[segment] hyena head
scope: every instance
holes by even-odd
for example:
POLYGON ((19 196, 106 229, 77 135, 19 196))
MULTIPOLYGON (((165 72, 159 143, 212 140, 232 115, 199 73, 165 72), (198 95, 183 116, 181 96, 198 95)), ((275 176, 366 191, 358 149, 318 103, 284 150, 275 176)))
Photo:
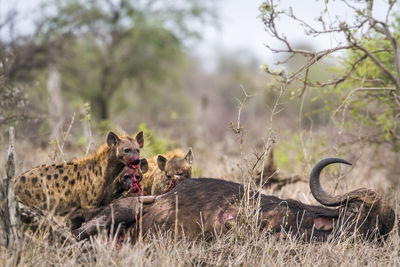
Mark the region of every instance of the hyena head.
POLYGON ((138 183, 142 180, 143 176, 143 174, 147 172, 148 170, 148 161, 145 159, 140 159, 140 164, 138 168, 132 170, 131 168, 127 167, 125 167, 114 181, 114 186, 116 189, 117 193, 121 193, 130 189, 132 184, 132 179, 133 175, 134 175, 138 183))
POLYGON ((193 157, 193 153, 191 148, 189 148, 189 149, 185 156, 181 157, 175 156, 169 160, 168 160, 163 156, 159 155, 157 158, 157 163, 160 170, 164 171, 166 176, 168 180, 172 179, 174 175, 182 176, 187 178, 191 178, 192 172, 193 157))
POLYGON ((140 150, 143 146, 144 142, 143 133, 141 130, 134 139, 128 136, 119 136, 114 133, 110 131, 107 137, 107 144, 110 149, 109 152, 109 158, 114 159, 119 162, 126 166, 129 165, 136 165, 140 164, 140 150))

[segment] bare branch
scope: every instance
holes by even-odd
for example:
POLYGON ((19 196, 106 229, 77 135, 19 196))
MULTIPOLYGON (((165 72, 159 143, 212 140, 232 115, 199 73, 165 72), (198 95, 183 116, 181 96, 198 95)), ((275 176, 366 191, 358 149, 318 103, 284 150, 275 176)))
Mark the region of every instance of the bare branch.
POLYGON ((245 104, 250 97, 252 97, 252 95, 247 94, 247 93, 243 86, 241 86, 241 88, 245 96, 244 96, 243 100, 241 100, 235 97, 235 100, 239 102, 237 121, 236 125, 235 127, 233 123, 231 123, 230 127, 233 131, 233 132, 239 136, 239 145, 241 146, 243 142, 243 137, 244 129, 241 124, 241 116, 242 110, 245 104))
POLYGON ((389 17, 394 6, 397 2, 397 0, 391 0, 393 1, 389 1, 389 7, 386 14, 385 19, 385 24, 388 24, 389 17))
POLYGON ((372 12, 374 1, 366 1, 367 5, 367 11, 366 15, 372 28, 373 28, 378 32, 383 34, 386 35, 388 34, 386 28, 387 26, 388 25, 383 22, 377 20, 373 17, 372 12))
MULTIPOLYGON (((378 63, 376 58, 371 58, 385 73, 389 75, 389 76, 393 81, 400 92, 400 56, 399 43, 397 38, 393 36, 390 30, 387 22, 390 12, 393 7, 394 3, 391 3, 387 12, 386 17, 386 22, 379 21, 374 18, 372 14, 372 10, 374 1, 367 1, 367 16, 369 20, 371 27, 375 29, 378 32, 386 36, 386 38, 390 41, 394 51, 394 62, 396 69, 397 75, 395 76, 389 71, 384 68, 383 64, 378 63)), ((392 1, 395 2, 397 1, 392 1)), ((365 50, 367 49, 362 49, 365 50)))
POLYGON ((350 99, 356 92, 363 91, 394 91, 397 89, 395 88, 385 88, 375 87, 372 87, 368 88, 357 88, 352 90, 346 97, 339 107, 333 112, 333 116, 334 116, 342 109, 343 109, 342 118, 341 128, 343 129, 344 121, 345 117, 345 113, 347 108, 350 103, 350 99))
POLYGON ((376 65, 391 79, 398 89, 399 87, 400 89, 400 83, 391 71, 377 58, 367 49, 363 46, 356 44, 354 45, 361 50, 372 60, 373 60, 376 65))
POLYGON ((325 83, 321 83, 317 81, 316 83, 310 83, 310 86, 317 87, 324 87, 332 85, 337 86, 341 83, 348 79, 353 72, 360 63, 368 57, 365 55, 363 55, 353 63, 349 71, 348 71, 341 77, 335 80, 326 82, 325 83))
POLYGON ((284 82, 290 83, 295 80, 306 70, 315 64, 319 62, 324 58, 329 55, 333 53, 341 50, 345 50, 349 49, 353 47, 352 45, 348 45, 344 46, 339 46, 331 49, 327 49, 319 52, 312 52, 301 50, 294 49, 288 50, 275 50, 278 52, 283 52, 287 53, 290 52, 296 54, 301 54, 313 57, 309 60, 308 60, 306 64, 302 65, 298 70, 294 72, 289 75, 286 75, 284 71, 277 72, 267 69, 265 69, 266 72, 271 75, 283 79, 284 82))

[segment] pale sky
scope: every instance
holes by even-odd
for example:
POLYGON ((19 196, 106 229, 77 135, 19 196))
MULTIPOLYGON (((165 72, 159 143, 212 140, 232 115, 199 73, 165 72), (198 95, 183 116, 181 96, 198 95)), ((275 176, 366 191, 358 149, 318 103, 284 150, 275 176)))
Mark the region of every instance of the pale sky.
MULTIPOLYGON (((213 27, 209 26, 204 28, 204 39, 195 50, 198 55, 204 60, 207 68, 212 69, 216 58, 215 54, 220 50, 231 52, 242 50, 249 50, 262 63, 267 63, 272 61, 273 55, 264 45, 267 43, 276 47, 281 44, 274 40, 265 32, 263 23, 259 17, 259 7, 263 1, 261 0, 222 0, 219 8, 221 29, 217 30, 213 27)), ((332 34, 319 38, 307 37, 302 29, 295 23, 290 23, 288 19, 280 22, 281 30, 285 33, 289 40, 295 43, 307 43, 311 46, 320 49, 332 48, 338 44, 339 37, 332 34)), ((287 8, 292 7, 295 14, 304 19, 309 23, 314 23, 312 19, 318 16, 320 11, 325 8, 325 0, 283 0, 279 3, 287 8)), ((340 1, 335 1, 331 0, 329 6, 330 16, 333 21, 336 15, 346 20, 350 20, 351 16, 348 12, 349 9, 340 1)), ((386 7, 385 1, 377 0, 374 9, 374 14, 381 18, 385 15, 386 7)))
POLYGON ((219 16, 220 25, 219 30, 211 26, 204 27, 203 39, 201 43, 196 46, 195 53, 201 57, 206 64, 206 68, 213 69, 216 58, 215 54, 221 51, 234 53, 238 50, 247 50, 262 62, 268 60, 268 54, 264 45, 268 38, 261 20, 258 16, 259 14, 258 8, 262 2, 261 0, 221 0, 219 16))

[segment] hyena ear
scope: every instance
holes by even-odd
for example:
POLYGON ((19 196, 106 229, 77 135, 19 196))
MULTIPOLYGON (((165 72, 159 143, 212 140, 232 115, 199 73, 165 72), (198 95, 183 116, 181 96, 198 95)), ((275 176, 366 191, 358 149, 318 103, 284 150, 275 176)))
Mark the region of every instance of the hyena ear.
POLYGON ((138 144, 139 144, 139 148, 143 148, 144 142, 143 131, 140 131, 136 136, 135 138, 138 144))
POLYGON ((146 173, 148 170, 148 163, 147 159, 143 158, 144 159, 141 159, 140 165, 140 169, 142 173, 146 173))
POLYGON ((120 140, 120 139, 114 132, 110 131, 108 134, 107 139, 107 145, 110 147, 112 147, 116 145, 120 140))
POLYGON ((191 147, 189 147, 189 149, 187 153, 184 158, 190 165, 191 163, 192 165, 193 161, 194 156, 193 158, 193 152, 191 147))
POLYGON ((157 163, 160 169, 160 170, 165 171, 165 170, 167 159, 161 155, 158 155, 157 159, 157 163))

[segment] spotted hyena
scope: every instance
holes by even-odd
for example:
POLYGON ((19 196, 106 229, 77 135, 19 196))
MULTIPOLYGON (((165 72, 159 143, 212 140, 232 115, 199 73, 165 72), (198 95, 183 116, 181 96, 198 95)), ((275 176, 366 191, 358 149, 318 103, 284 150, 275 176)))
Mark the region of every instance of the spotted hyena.
POLYGON ((186 155, 182 150, 178 149, 167 152, 164 156, 162 155, 148 159, 148 172, 143 175, 143 179, 141 184, 145 192, 154 195, 158 195, 164 193, 171 181, 174 175, 178 175, 186 177, 191 178, 192 173, 193 153, 190 147, 186 155))
POLYGON ((114 180, 128 164, 139 164, 140 160, 139 155, 144 143, 143 132, 139 132, 134 139, 128 136, 119 136, 112 132, 109 132, 106 143, 99 147, 96 152, 88 156, 63 164, 42 165, 24 173, 17 177, 14 187, 17 197, 27 206, 53 210, 58 214, 62 214, 67 212, 74 208, 92 208, 101 204, 108 196, 112 191, 106 189, 111 188, 114 180))
POLYGON ((112 198, 104 201, 107 203, 107 204, 123 195, 128 192, 131 188, 133 175, 134 175, 137 182, 139 183, 143 180, 143 176, 148 170, 148 162, 145 158, 141 159, 139 167, 132 172, 132 169, 128 167, 125 167, 118 176, 118 177, 114 179, 112 186, 110 188, 111 192, 106 195, 112 198))

